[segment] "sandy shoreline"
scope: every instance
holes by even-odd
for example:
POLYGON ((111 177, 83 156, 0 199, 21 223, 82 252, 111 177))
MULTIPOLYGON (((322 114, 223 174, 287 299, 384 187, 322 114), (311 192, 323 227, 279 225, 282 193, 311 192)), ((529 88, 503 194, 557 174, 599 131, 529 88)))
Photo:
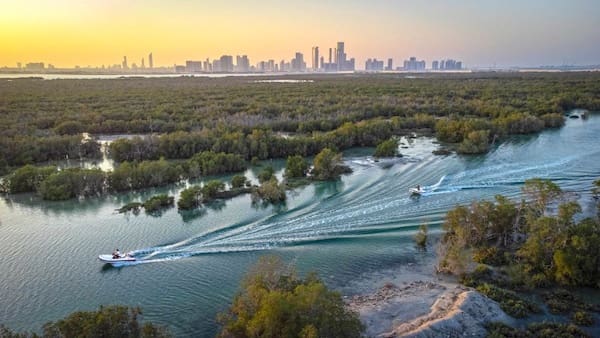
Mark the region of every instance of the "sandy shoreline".
POLYGON ((510 325, 515 321, 500 309, 499 304, 472 289, 463 286, 450 279, 443 279, 433 273, 433 262, 428 258, 426 264, 403 266, 389 271, 379 272, 360 284, 371 284, 369 289, 362 288, 358 293, 344 297, 348 308, 358 313, 366 328, 366 336, 371 337, 483 337, 487 334, 483 324, 493 321, 501 321, 510 325))

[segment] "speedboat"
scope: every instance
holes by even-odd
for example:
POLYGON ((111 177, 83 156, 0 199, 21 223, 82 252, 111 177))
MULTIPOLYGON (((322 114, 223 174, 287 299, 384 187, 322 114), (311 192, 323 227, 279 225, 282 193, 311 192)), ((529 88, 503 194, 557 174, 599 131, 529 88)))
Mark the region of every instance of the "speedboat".
POLYGON ((422 188, 410 188, 409 191, 412 195, 422 195, 420 194, 424 193, 424 189, 422 188))
POLYGON ((105 254, 103 255, 99 255, 98 258, 102 261, 106 263, 116 263, 129 262, 136 261, 136 258, 132 256, 129 254, 121 255, 117 258, 114 258, 112 254, 105 254))

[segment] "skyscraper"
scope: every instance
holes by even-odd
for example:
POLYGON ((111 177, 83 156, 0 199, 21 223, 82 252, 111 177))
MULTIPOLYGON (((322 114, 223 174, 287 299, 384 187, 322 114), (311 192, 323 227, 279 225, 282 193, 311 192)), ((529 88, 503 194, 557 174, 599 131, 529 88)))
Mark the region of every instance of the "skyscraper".
POLYGON ((148 58, 148 64, 150 69, 154 68, 153 67, 153 54, 151 53, 149 53, 148 58))
POLYGON ((425 68, 426 64, 424 60, 419 61, 414 57, 410 57, 410 59, 404 61, 404 70, 407 71, 421 71, 425 70, 425 68))
POLYGON ((124 56, 123 59, 122 64, 122 68, 124 69, 128 69, 127 56, 124 56))
POLYGON ((313 71, 317 71, 319 68, 319 47, 316 46, 312 48, 312 69, 313 71))
POLYGON ((337 52, 336 63, 337 65, 338 71, 342 71, 347 70, 346 63, 346 54, 344 50, 345 46, 344 47, 344 42, 338 42, 337 45, 337 52))
POLYGON ((218 72, 233 72, 233 56, 229 55, 222 55, 219 60, 217 60, 213 61, 213 71, 218 72))
POLYGON ((384 62, 383 60, 371 59, 369 58, 365 63, 365 70, 368 71, 383 71, 384 69, 384 62))
POLYGON ((394 70, 393 69, 393 59, 391 58, 389 58, 387 64, 387 66, 385 70, 390 71, 394 70))
POLYGON ((185 68, 187 73, 198 73, 202 71, 202 61, 195 61, 189 60, 187 61, 186 62, 186 66, 185 68))
POLYGON ((306 69, 306 62, 304 62, 303 54, 299 52, 296 52, 295 57, 291 62, 291 71, 296 72, 304 72, 306 69))
POLYGON ((250 63, 248 58, 247 55, 239 56, 240 55, 236 56, 236 66, 235 68, 237 72, 241 72, 245 73, 250 71, 250 63))

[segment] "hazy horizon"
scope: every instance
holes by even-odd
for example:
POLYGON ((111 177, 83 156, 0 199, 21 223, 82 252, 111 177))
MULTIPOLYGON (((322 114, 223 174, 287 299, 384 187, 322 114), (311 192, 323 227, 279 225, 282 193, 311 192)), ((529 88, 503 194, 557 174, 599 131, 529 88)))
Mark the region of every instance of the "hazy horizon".
POLYGON ((300 5, 278 0, 261 1, 257 4, 239 0, 232 0, 225 4, 180 0, 176 1, 140 0, 126 1, 25 0, 21 1, 3 1, 0 13, 0 66, 14 67, 19 62, 46 62, 61 68, 119 64, 126 55, 130 63, 138 63, 152 52, 155 67, 181 64, 188 60, 215 59, 222 55, 248 55, 252 64, 273 58, 276 62, 291 59, 297 51, 302 52, 310 67, 311 47, 320 46, 322 56, 339 41, 345 41, 347 56, 356 58, 357 69, 362 69, 366 58, 386 59, 392 57, 396 66, 411 55, 428 61, 450 58, 461 60, 469 67, 496 66, 500 67, 572 64, 581 65, 600 63, 600 2, 591 0, 559 1, 529 1, 525 4, 517 0, 479 2, 464 0, 450 3, 445 1, 389 1, 383 0, 359 1, 355 0, 322 2, 314 0, 303 1, 300 5))

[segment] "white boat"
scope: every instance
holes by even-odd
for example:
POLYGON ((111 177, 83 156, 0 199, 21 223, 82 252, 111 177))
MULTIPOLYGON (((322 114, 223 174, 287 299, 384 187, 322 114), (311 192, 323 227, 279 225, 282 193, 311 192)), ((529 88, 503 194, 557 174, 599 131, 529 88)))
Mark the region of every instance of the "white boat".
POLYGON ((112 254, 107 254, 103 255, 99 255, 98 258, 102 261, 108 263, 116 263, 129 262, 136 261, 136 258, 128 254, 122 255, 117 258, 114 258, 112 254))
POLYGON ((420 188, 410 188, 409 191, 411 194, 416 195, 420 195, 425 192, 424 189, 420 188))

